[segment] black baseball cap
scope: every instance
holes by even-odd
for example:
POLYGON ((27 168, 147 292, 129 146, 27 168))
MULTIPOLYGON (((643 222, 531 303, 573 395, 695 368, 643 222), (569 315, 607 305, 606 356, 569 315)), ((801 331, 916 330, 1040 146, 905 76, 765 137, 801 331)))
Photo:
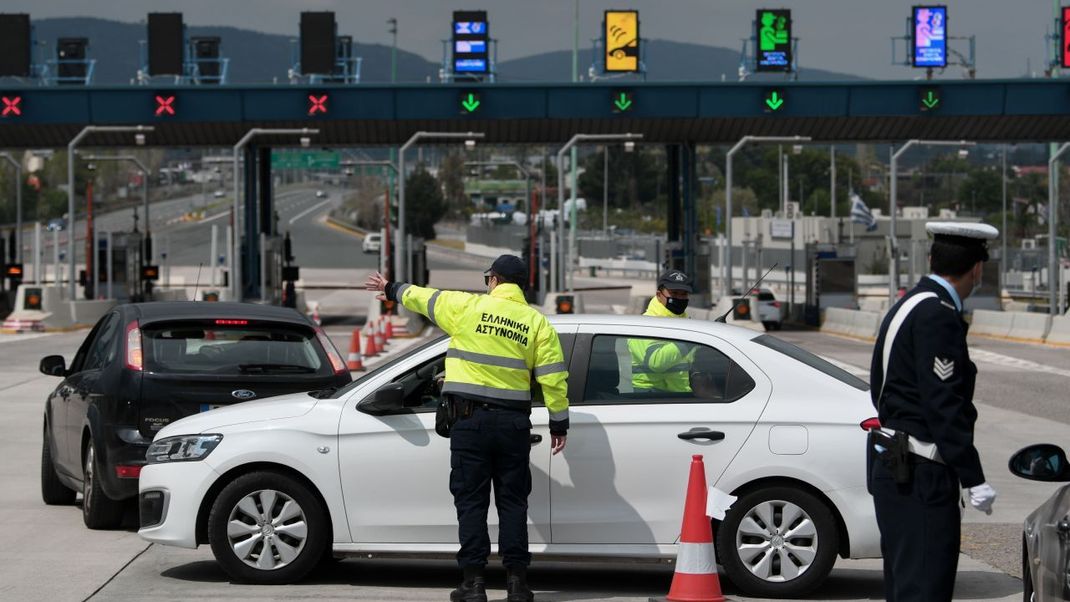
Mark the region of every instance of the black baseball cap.
POLYGON ((497 274, 505 278, 517 280, 522 279, 527 276, 527 265, 522 259, 514 255, 505 254, 498 257, 492 264, 486 274, 492 273, 497 274))
POLYGON ((670 270, 661 274, 658 280, 658 288, 664 288, 670 290, 682 291, 690 293, 693 292, 692 285, 692 279, 685 273, 679 270, 670 270))

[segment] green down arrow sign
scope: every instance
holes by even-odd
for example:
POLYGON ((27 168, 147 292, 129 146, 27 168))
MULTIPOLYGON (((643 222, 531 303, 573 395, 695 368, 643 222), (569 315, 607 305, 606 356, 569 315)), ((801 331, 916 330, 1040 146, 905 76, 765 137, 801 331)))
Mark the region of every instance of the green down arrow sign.
POLYGON ((769 112, 774 112, 780 110, 784 103, 784 98, 778 91, 774 90, 766 96, 764 101, 769 112))
POLYGON ((940 104, 941 100, 939 94, 935 91, 931 89, 925 91, 921 98, 922 110, 933 110, 940 104))
POLYGON ((474 113, 479 107, 481 103, 477 94, 475 93, 469 92, 461 96, 461 105, 465 113, 474 113))
POLYGON ((619 92, 615 97, 613 102, 616 112, 626 112, 632 107, 633 101, 627 92, 619 92))

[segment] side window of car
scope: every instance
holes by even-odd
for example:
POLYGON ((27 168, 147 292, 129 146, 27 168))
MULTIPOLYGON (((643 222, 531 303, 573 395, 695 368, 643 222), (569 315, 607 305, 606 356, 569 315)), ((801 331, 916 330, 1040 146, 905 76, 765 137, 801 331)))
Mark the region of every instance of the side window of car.
POLYGON ((593 404, 616 403, 730 403, 743 397, 755 387, 755 381, 736 363, 723 353, 709 346, 679 340, 599 335, 593 338, 586 379, 583 403, 593 404))
POLYGON ((118 345, 116 333, 119 322, 119 315, 112 313, 101 327, 89 349, 82 370, 92 370, 104 368, 116 356, 118 345))

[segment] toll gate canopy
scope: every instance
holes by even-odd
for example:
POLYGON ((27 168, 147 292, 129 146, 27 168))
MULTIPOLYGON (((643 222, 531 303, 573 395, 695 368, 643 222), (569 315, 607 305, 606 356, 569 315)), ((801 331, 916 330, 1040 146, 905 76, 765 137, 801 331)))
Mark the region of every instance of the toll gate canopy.
MULTIPOLYGON (((892 141, 916 138, 1000 142, 1038 142, 1070 139, 1070 82, 1059 80, 995 80, 821 83, 754 83, 482 84, 259 86, 0 87, 0 148, 41 148, 65 146, 85 125, 153 125, 155 130, 146 136, 145 145, 174 147, 231 146, 251 128, 315 127, 321 132, 313 138, 313 145, 400 145, 417 131, 475 131, 485 133, 484 143, 517 144, 562 143, 575 134, 639 133, 647 143, 686 144, 730 144, 745 136, 809 136, 815 141, 892 141)), ((89 146, 131 146, 131 135, 96 133, 83 143, 89 146)), ((257 143, 268 146, 295 145, 296 139, 264 136, 257 143)))

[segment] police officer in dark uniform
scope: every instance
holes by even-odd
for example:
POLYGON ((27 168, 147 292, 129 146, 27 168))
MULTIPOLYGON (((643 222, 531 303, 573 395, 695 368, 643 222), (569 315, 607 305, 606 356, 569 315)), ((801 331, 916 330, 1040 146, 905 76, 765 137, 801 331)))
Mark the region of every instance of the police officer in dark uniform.
POLYGON ((871 369, 871 394, 882 428, 871 432, 868 445, 869 489, 873 497, 882 542, 886 600, 897 602, 939 602, 952 600, 960 544, 961 488, 968 489, 972 506, 989 514, 997 493, 985 480, 973 437, 977 411, 973 403, 976 370, 967 350, 967 325, 961 317, 962 301, 981 285, 983 263, 988 260, 986 241, 998 237, 998 231, 989 225, 929 222, 925 227, 934 237, 930 252, 931 275, 924 278, 892 308, 882 323, 874 351, 871 369))

